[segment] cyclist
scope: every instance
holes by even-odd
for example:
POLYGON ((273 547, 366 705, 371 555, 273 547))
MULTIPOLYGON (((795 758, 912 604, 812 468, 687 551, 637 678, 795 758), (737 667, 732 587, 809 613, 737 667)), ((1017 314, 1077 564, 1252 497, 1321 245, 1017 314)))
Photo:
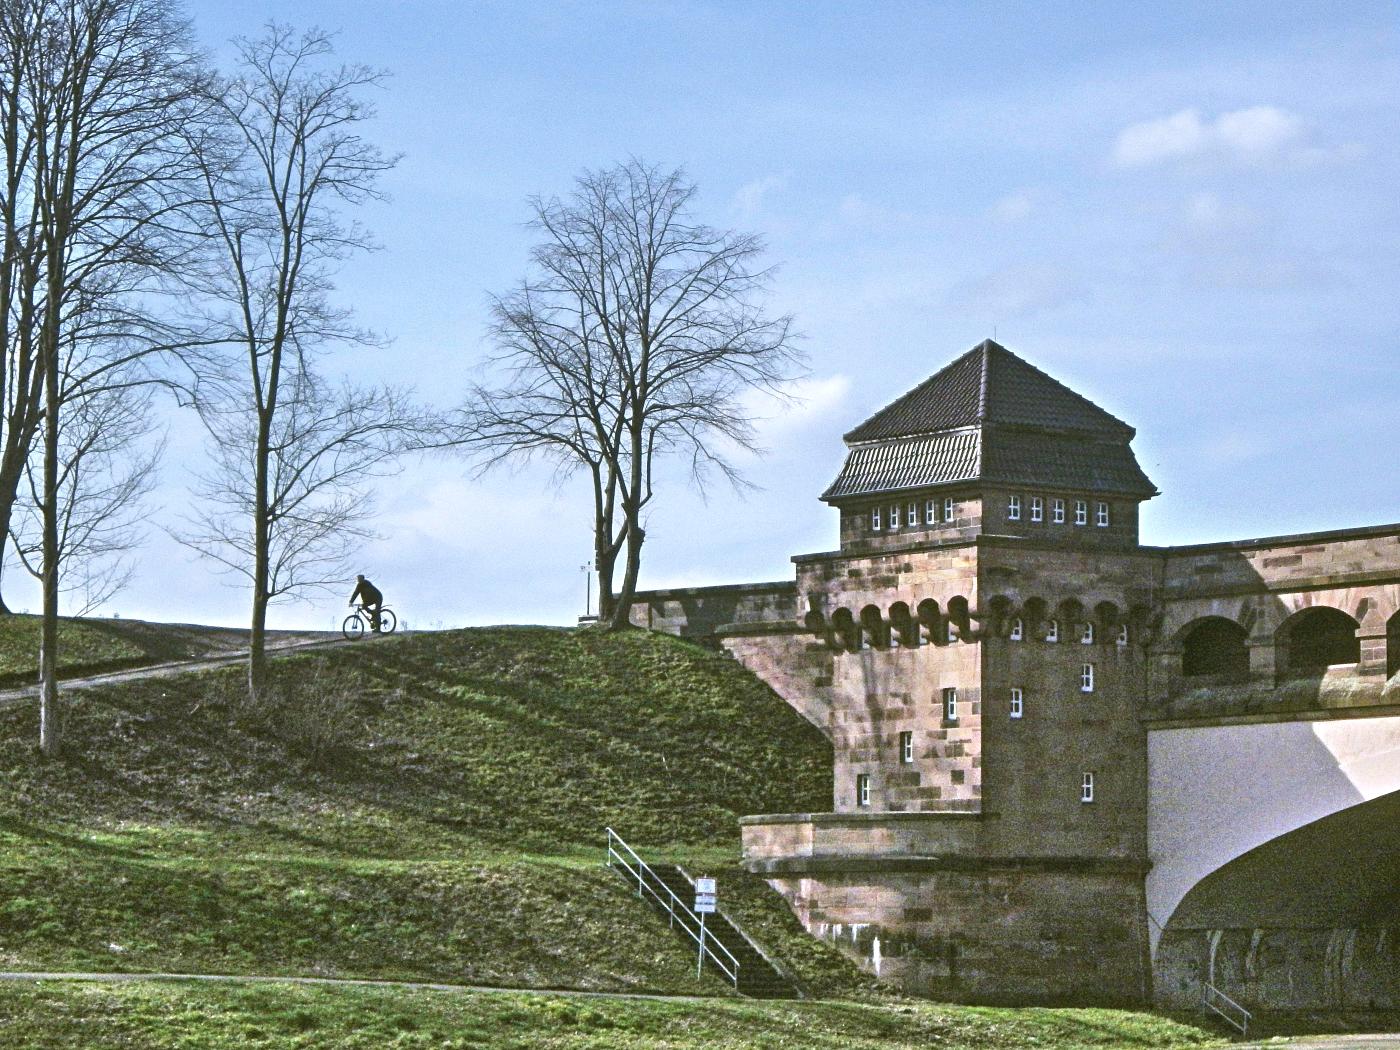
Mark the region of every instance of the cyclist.
POLYGON ((371 614, 371 630, 376 633, 380 632, 380 612, 383 605, 383 594, 362 574, 358 574, 356 587, 348 604, 353 607, 358 600, 371 614))

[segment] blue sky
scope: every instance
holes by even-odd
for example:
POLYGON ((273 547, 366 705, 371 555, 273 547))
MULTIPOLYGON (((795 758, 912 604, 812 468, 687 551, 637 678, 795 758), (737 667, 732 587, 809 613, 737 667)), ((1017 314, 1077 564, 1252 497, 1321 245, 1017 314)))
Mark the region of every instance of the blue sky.
MULTIPOLYGON (((703 219, 763 234, 778 269, 771 307, 794 314, 811 361, 806 404, 764 424, 768 456, 747 466, 761 490, 741 499, 715 489, 704 502, 673 474, 650 518, 644 586, 788 578, 790 554, 834 547, 836 515, 815 498, 841 466, 841 433, 988 335, 1139 428, 1135 450, 1163 494, 1144 508, 1143 540, 1163 545, 1400 521, 1400 5, 1393 3, 650 3, 200 2, 188 7, 210 48, 273 17, 338 29, 340 55, 391 71, 372 136, 404 159, 386 182, 393 201, 365 211, 384 248, 343 272, 340 293, 365 323, 394 337, 389 350, 343 352, 333 365, 358 377, 415 383, 426 398, 451 405, 482 362, 488 291, 506 289, 525 272, 527 195, 566 192, 575 173, 632 156, 684 168, 700 187, 703 219)), ((581 610, 589 548, 586 495, 531 471, 474 479, 459 461, 412 463, 379 487, 381 539, 357 558, 411 623, 567 622, 581 610)), ((107 608, 124 616, 236 623, 246 620, 246 597, 154 531, 134 583, 107 608)), ((181 510, 196 434, 191 421, 176 421, 154 522, 181 510)), ((278 623, 329 626, 345 599, 327 598, 280 609, 278 623)))

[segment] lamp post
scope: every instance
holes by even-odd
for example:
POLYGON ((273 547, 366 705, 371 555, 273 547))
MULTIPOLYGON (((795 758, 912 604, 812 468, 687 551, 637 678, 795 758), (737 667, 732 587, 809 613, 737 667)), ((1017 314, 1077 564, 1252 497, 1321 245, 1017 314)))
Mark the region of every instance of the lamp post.
POLYGON ((585 617, 591 616, 591 574, 592 564, 590 559, 579 568, 585 574, 586 592, 586 602, 585 617))

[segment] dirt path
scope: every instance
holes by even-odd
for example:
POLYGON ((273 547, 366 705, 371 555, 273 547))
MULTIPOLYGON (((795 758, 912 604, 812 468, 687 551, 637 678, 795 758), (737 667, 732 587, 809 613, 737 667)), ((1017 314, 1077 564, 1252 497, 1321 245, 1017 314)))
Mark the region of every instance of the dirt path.
MULTIPOLYGON (((191 671, 240 663, 247 658, 247 649, 173 661, 82 677, 60 679, 60 691, 79 690, 149 678, 170 677, 191 671)), ((334 648, 357 643, 338 636, 328 637, 321 633, 313 636, 296 637, 271 644, 267 647, 268 656, 275 656, 290 652, 334 648)), ((38 686, 34 685, 0 690, 0 706, 37 696, 38 686)))

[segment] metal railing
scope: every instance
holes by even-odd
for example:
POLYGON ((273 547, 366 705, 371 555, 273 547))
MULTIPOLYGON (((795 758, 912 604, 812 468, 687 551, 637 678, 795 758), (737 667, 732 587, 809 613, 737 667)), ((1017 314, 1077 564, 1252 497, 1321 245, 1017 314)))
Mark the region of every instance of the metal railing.
POLYGON ((1203 981, 1202 998, 1202 1005, 1219 1016, 1247 1038, 1248 1027, 1253 1015, 1246 1009, 1208 981, 1203 981))
POLYGON ((708 958, 737 989, 739 980, 739 962, 711 931, 705 928, 701 916, 687 903, 675 894, 653 870, 613 829, 607 827, 607 866, 620 867, 627 878, 636 883, 638 896, 645 898, 648 894, 667 914, 671 925, 680 927, 698 946, 702 958, 708 958))

